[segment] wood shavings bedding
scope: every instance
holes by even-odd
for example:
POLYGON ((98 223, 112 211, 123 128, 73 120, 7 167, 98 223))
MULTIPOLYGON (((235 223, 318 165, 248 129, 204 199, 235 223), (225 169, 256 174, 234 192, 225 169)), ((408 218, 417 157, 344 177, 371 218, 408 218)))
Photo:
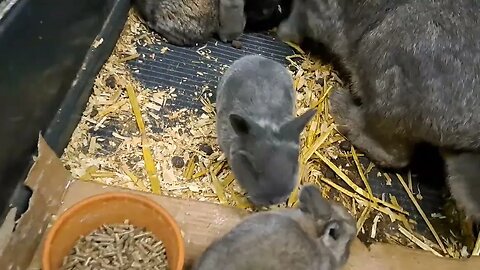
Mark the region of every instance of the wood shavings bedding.
MULTIPOLYGON (((82 118, 61 158, 74 177, 87 181, 94 181, 141 191, 152 192, 142 150, 142 135, 138 127, 126 89, 131 86, 138 102, 142 119, 145 123, 145 142, 151 151, 162 194, 189 199, 219 203, 250 209, 250 205, 237 183, 217 145, 215 130, 215 109, 208 99, 202 99, 203 113, 186 110, 168 111, 165 105, 168 100, 176 98, 175 89, 145 89, 131 74, 125 62, 139 57, 135 46, 138 40, 150 44, 158 41, 158 37, 149 32, 134 13, 130 11, 129 18, 113 52, 96 79, 94 89, 82 118)), ((368 182, 368 175, 375 166, 371 163, 364 165, 358 160, 363 157, 337 131, 333 120, 329 113, 328 96, 336 84, 342 83, 330 67, 307 55, 296 46, 291 45, 300 52, 288 58, 297 94, 297 116, 315 106, 319 111, 301 135, 300 184, 311 183, 321 185, 324 196, 341 202, 357 217, 358 233, 367 237, 374 236, 376 240, 418 246, 437 255, 462 257, 461 246, 453 235, 443 235, 437 238, 441 245, 415 235, 414 226, 407 213, 392 196, 383 199, 374 197, 368 182), (392 221, 403 225, 401 231, 391 225, 392 221)), ((288 207, 296 204, 298 193, 298 188, 288 200, 288 207)), ((207 59, 212 57, 201 48, 197 51, 207 59)), ((385 174, 386 184, 396 180, 385 174)), ((411 190, 411 178, 408 185, 411 190)))

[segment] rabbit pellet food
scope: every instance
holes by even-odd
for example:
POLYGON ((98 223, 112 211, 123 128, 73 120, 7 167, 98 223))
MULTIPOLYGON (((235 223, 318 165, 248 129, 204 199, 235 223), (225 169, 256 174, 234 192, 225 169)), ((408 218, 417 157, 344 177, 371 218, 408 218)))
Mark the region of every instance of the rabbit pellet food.
POLYGON ((139 228, 132 225, 127 221, 122 224, 115 224, 103 225, 88 235, 83 236, 79 239, 69 255, 64 258, 61 270, 67 270, 88 269, 92 270, 109 269, 141 269, 164 270, 168 269, 166 251, 163 242, 157 239, 151 232, 147 231, 143 228, 139 228))

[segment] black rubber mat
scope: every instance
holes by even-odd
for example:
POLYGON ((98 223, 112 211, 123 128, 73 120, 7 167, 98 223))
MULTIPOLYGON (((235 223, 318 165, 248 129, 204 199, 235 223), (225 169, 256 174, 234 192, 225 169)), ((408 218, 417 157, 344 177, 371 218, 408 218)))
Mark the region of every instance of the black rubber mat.
MULTIPOLYGON (((287 64, 286 56, 294 54, 293 50, 286 44, 266 34, 255 33, 253 34, 244 34, 241 38, 242 48, 238 49, 226 44, 213 40, 202 46, 192 47, 179 47, 165 43, 146 46, 141 46, 137 49, 141 57, 128 63, 133 71, 135 77, 146 86, 152 89, 166 89, 172 87, 176 89, 177 98, 165 107, 197 109, 201 111, 202 104, 198 98, 201 93, 207 93, 210 98, 214 98, 216 86, 222 71, 235 60, 245 55, 252 54, 259 54, 282 63, 287 64), (167 53, 165 47, 169 48, 167 53)), ((397 199, 399 204, 411 213, 411 218, 418 223, 418 230, 427 235, 428 229, 406 193, 394 175, 391 176, 392 184, 388 186, 385 178, 375 168, 368 176, 373 191, 377 197, 385 196, 386 200, 390 200, 388 194, 394 195, 397 199)), ((413 178, 414 190, 421 190, 422 199, 420 203, 427 214, 438 213, 443 202, 439 188, 426 185, 417 180, 422 177, 414 173, 413 178)), ((368 164, 368 159, 363 159, 366 168, 368 164)), ((405 181, 408 176, 404 175, 405 181)), ((442 167, 436 167, 437 170, 442 167)))
POLYGON ((245 55, 252 54, 259 54, 269 58, 286 64, 286 56, 292 55, 294 52, 289 46, 282 42, 276 40, 273 37, 263 34, 256 33, 254 34, 243 35, 240 39, 243 47, 239 49, 235 48, 230 44, 227 44, 213 40, 202 46, 192 47, 179 47, 172 45, 163 43, 144 47, 139 47, 138 51, 141 56, 135 61, 129 63, 136 77, 149 88, 165 88, 174 87, 178 96, 172 103, 166 105, 181 108, 186 108, 201 109, 202 105, 197 97, 202 93, 210 93, 210 97, 213 98, 218 80, 224 70, 235 60, 245 55), (166 46, 170 49, 162 55, 162 50, 164 51, 166 46), (151 55, 156 55, 153 59, 151 55))

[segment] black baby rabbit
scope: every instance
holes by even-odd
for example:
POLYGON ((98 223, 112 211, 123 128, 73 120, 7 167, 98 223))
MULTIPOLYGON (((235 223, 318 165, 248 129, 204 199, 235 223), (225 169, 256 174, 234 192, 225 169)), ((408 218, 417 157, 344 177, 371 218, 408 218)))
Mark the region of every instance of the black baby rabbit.
POLYGON ((133 0, 135 5, 141 16, 146 22, 147 26, 165 38, 172 44, 180 46, 189 46, 205 42, 209 39, 216 33, 225 41, 230 41, 236 38, 242 34, 245 25, 244 8, 244 0, 133 0))
POLYGON ((281 23, 277 34, 283 39, 299 42, 306 37, 324 44, 336 54, 350 74, 352 84, 350 90, 337 88, 330 97, 331 111, 340 131, 355 145, 381 166, 395 168, 408 166, 414 146, 421 141, 440 147, 447 165, 448 180, 452 194, 459 204, 464 207, 468 215, 480 218, 480 198, 478 194, 480 184, 480 1, 470 0, 380 0, 376 1, 314 0, 293 0, 292 11, 288 19, 281 23))
POLYGON ((338 204, 329 202, 322 197, 320 191, 314 186, 309 185, 302 188, 299 198, 299 207, 273 211, 257 213, 246 218, 223 237, 212 243, 195 263, 193 270, 251 270, 255 269, 270 270, 284 269, 293 270, 341 270, 349 258, 351 244, 356 234, 355 222, 353 218, 344 207, 338 204))
POLYGON ((260 1, 256 0, 245 0, 245 15, 247 19, 245 29, 247 31, 262 31, 269 30, 277 26, 284 19, 288 17, 292 0, 264 0, 260 1))
POLYGON ((294 119, 295 101, 295 95, 292 76, 282 64, 258 55, 249 55, 236 60, 226 71, 218 83, 216 100, 217 122, 216 126, 219 145, 225 156, 239 184, 246 190, 248 198, 257 206, 267 206, 284 202, 297 184, 299 148, 299 136, 306 125, 314 115, 316 111, 312 109, 294 119))

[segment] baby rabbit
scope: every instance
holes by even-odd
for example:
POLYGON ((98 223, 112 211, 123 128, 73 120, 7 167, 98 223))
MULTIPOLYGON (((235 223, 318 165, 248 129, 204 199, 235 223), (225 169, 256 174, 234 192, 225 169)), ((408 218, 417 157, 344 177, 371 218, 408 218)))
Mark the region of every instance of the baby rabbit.
POLYGON ((299 198, 299 208, 294 208, 252 214, 220 239, 212 243, 195 263, 192 270, 212 270, 216 269, 229 270, 250 270, 254 269, 271 270, 283 269, 294 270, 337 270, 342 268, 349 258, 351 244, 356 234, 355 222, 353 218, 344 207, 338 204, 329 202, 322 197, 320 192, 314 185, 309 185, 302 188, 299 198))
POLYGON ((219 25, 218 36, 222 42, 229 42, 239 37, 243 33, 246 23, 246 19, 244 13, 244 0, 219 0, 219 25))
POLYGON ((213 35, 218 28, 218 0, 132 0, 140 14, 146 22, 147 26, 168 40, 171 44, 182 46, 188 46, 205 41, 213 35))
POLYGON ((218 32, 221 36, 222 40, 233 40, 242 34, 245 23, 243 11, 244 0, 132 0, 142 18, 146 21, 147 26, 165 38, 172 44, 180 46, 191 46, 196 44, 205 42, 218 32))
POLYGON ((299 136, 303 129, 314 115, 316 110, 312 109, 294 119, 295 97, 292 76, 282 64, 258 55, 247 55, 233 62, 218 83, 216 98, 217 121, 216 125, 218 141, 220 148, 225 154, 227 160, 239 184, 247 191, 247 195, 251 202, 257 206, 267 206, 284 202, 297 184, 299 149, 299 136))
POLYGON ((388 0, 370 1, 316 0, 293 0, 292 11, 288 19, 281 23, 277 34, 283 39, 298 42, 306 37, 324 44, 338 56, 351 76, 352 90, 339 87, 330 96, 331 112, 340 130, 347 138, 380 166, 398 168, 408 165, 414 146, 420 142, 426 142, 441 148, 447 165, 448 180, 452 194, 459 205, 464 207, 469 216, 480 217, 480 199, 477 195, 480 190, 480 23, 480 2, 468 0, 410 0, 396 1, 388 0))
POLYGON ((265 0, 261 1, 255 0, 245 0, 245 15, 247 18, 245 29, 247 31, 255 31, 253 32, 269 30, 279 25, 282 20, 287 18, 289 14, 290 7, 292 0, 265 0))

